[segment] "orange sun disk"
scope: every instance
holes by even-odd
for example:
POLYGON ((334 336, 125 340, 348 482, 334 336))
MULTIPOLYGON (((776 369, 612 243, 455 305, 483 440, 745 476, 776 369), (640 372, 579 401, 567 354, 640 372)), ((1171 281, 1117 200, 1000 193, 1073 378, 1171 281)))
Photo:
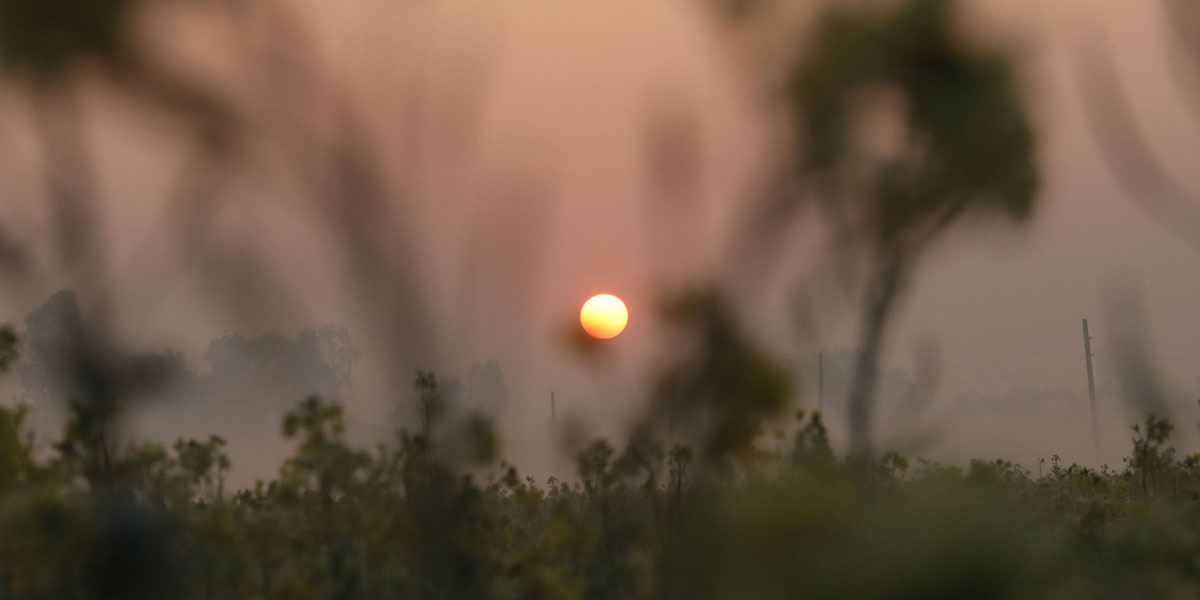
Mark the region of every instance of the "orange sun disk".
POLYGON ((608 294, 598 294, 588 299, 584 304, 580 312, 580 321, 583 328, 590 336, 600 339, 610 339, 620 334, 626 327, 628 320, 628 312, 624 303, 614 295, 608 294))

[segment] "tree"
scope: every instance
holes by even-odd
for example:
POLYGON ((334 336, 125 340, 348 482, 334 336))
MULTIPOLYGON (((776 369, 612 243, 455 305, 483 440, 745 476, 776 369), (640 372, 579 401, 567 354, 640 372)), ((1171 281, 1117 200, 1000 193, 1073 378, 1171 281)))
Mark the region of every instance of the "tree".
POLYGON ((749 340, 732 310, 714 290, 699 290, 679 295, 666 304, 663 311, 665 321, 679 332, 696 334, 686 352, 659 374, 654 392, 653 418, 657 422, 666 422, 673 438, 677 427, 694 435, 699 459, 709 466, 727 467, 731 459, 752 463, 761 453, 756 445, 765 421, 779 415, 786 405, 790 392, 790 382, 784 369, 749 340))
POLYGON ((28 406, 19 405, 14 408, 0 407, 0 499, 4 498, 7 492, 29 479, 35 468, 33 438, 25 429, 25 419, 28 413, 28 406))
POLYGON ((5 373, 16 359, 18 354, 19 339, 11 326, 5 325, 0 325, 0 373, 5 373))
POLYGON ((1144 423, 1131 425, 1131 429, 1135 435, 1132 440, 1133 444, 1133 453, 1127 460, 1128 466, 1138 479, 1142 498, 1149 498, 1150 486, 1158 484, 1158 480, 1175 462, 1175 450, 1166 446, 1174 427, 1168 420, 1150 414, 1145 419, 1144 423))
POLYGON ((507 409, 511 403, 511 394, 505 382, 503 369, 497 361, 490 360, 482 364, 477 363, 471 366, 467 379, 467 399, 469 407, 490 415, 495 415, 507 409))
POLYGON ((331 401, 340 398, 351 384, 351 372, 361 355, 360 349, 343 327, 326 326, 318 329, 305 329, 293 338, 274 332, 256 336, 228 334, 211 341, 204 355, 210 370, 201 383, 203 396, 234 402, 240 408, 265 407, 280 411, 313 394, 331 401))
POLYGON ((79 355, 84 344, 85 331, 77 297, 73 291, 64 289, 52 295, 25 317, 25 332, 23 337, 24 357, 19 367, 20 383, 26 395, 34 404, 50 400, 64 401, 79 390, 71 388, 79 381, 79 355))
POLYGON ((430 443, 434 424, 446 407, 444 400, 438 386, 438 379, 434 373, 426 371, 418 371, 413 382, 413 389, 416 395, 414 399, 416 408, 421 426, 421 434, 426 444, 430 443))
POLYGON ((953 0, 908 0, 885 8, 835 5, 820 19, 807 55, 794 66, 789 91, 801 150, 799 168, 826 210, 844 249, 861 257, 867 269, 859 336, 859 350, 849 402, 852 452, 865 457, 871 455, 871 419, 880 357, 891 318, 922 256, 947 228, 969 213, 997 213, 1019 221, 1032 212, 1038 180, 1034 162, 1034 137, 1014 83, 1009 59, 968 47, 953 28, 953 0), (895 110, 902 126, 898 147, 886 152, 870 152, 861 147, 857 126, 867 112, 873 93, 898 100, 895 110))

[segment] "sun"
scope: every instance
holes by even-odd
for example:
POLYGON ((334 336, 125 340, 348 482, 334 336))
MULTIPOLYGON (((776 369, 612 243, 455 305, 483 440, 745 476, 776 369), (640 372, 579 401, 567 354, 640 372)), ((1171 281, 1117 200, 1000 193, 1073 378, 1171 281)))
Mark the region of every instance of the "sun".
POLYGON ((593 296, 584 303, 580 312, 580 321, 584 329, 590 336, 600 339, 610 339, 620 334, 626 327, 628 320, 628 312, 624 303, 616 296, 606 293, 593 296))

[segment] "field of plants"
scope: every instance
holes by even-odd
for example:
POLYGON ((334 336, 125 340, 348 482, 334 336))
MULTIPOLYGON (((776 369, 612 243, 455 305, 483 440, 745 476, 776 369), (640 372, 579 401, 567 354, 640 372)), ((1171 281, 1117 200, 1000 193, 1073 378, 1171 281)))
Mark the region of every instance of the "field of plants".
POLYGON ((886 454, 871 461, 835 456, 820 415, 799 412, 785 428, 768 420, 781 396, 770 361, 750 353, 724 357, 739 370, 715 373, 708 383, 741 402, 736 405, 685 395, 675 401, 714 417, 694 426, 690 444, 665 448, 651 419, 621 446, 597 438, 575 455, 576 478, 535 482, 496 457, 494 433, 483 418, 458 418, 440 402, 436 376, 417 374, 410 408, 432 416, 419 433, 397 430, 393 443, 357 448, 345 438, 343 408, 313 396, 286 415, 280 429, 295 449, 274 478, 247 489, 229 489, 224 482, 231 465, 221 438, 115 445, 107 439, 119 416, 99 403, 73 405, 69 426, 46 453, 25 427, 26 407, 0 408, 0 599, 95 598, 734 598, 1187 598, 1200 592, 1200 455, 1180 457, 1171 445, 1172 423, 1152 416, 1132 428, 1129 457, 1121 468, 1096 471, 1051 457, 1031 470, 1003 460, 976 460, 964 468, 886 454), (783 450, 763 451, 760 444, 769 421, 788 438, 783 450))

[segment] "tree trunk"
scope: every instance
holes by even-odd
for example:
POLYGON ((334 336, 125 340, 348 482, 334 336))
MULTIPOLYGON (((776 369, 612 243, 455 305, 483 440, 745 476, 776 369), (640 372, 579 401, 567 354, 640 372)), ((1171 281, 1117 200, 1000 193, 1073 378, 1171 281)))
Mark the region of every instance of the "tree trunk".
POLYGON ((872 277, 867 293, 855 366, 848 399, 851 451, 854 456, 862 460, 869 460, 873 452, 871 437, 871 423, 879 370, 878 365, 886 332, 893 308, 903 284, 904 258, 898 250, 882 256, 872 277))

